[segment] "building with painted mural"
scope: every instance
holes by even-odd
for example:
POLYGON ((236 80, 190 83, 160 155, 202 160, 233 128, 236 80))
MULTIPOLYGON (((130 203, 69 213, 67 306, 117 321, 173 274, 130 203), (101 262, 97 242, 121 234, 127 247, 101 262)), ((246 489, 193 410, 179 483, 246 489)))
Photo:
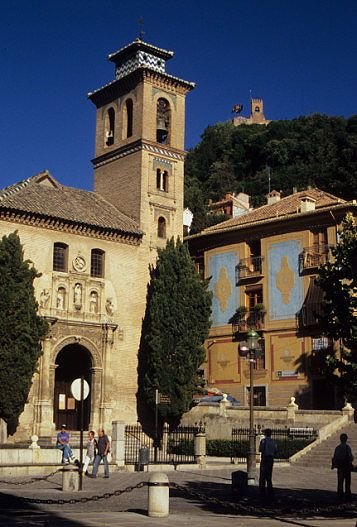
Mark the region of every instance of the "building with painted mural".
POLYGON ((259 331, 262 354, 255 363, 254 404, 264 406, 285 406, 293 395, 301 408, 332 409, 337 403, 335 395, 322 376, 319 369, 320 351, 329 349, 332 343, 319 332, 316 316, 321 308, 322 293, 315 283, 318 267, 332 257, 330 248, 336 244, 338 227, 348 210, 356 215, 356 201, 347 202, 321 190, 310 189, 281 198, 279 191, 270 192, 267 204, 248 213, 228 220, 187 238, 191 252, 204 275, 210 278, 210 287, 213 293, 213 308, 212 325, 209 338, 206 343, 207 356, 203 368, 208 386, 232 394, 244 404, 249 404, 249 364, 246 359, 238 356, 238 343, 245 340, 249 328, 254 327, 259 331))
POLYGON ((50 437, 63 422, 74 431, 80 428, 78 405, 70 390, 72 380, 83 376, 90 386, 90 394, 85 403, 84 425, 86 429, 110 428, 113 420, 121 419, 128 423, 137 421, 137 358, 146 299, 149 265, 155 262, 158 247, 165 247, 167 238, 183 236, 183 182, 185 97, 195 84, 166 73, 166 63, 174 54, 138 39, 108 57, 115 67, 115 79, 88 95, 96 107, 96 133, 93 192, 64 186, 46 171, 12 185, 0 191, 0 235, 6 235, 17 230, 24 248, 25 258, 31 260, 41 275, 35 282, 35 292, 39 305, 39 313, 50 322, 50 331, 43 343, 43 353, 16 435, 17 439, 29 437, 33 434, 50 437))

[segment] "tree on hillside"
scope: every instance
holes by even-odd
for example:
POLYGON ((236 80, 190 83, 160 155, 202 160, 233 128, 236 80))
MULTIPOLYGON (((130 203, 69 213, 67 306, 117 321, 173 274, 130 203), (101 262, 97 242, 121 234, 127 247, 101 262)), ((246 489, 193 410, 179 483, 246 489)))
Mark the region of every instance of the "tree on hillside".
POLYGON ((251 204, 256 206, 266 202, 265 196, 268 192, 269 184, 266 167, 270 166, 271 186, 287 195, 292 193, 294 187, 301 191, 309 185, 318 187, 339 197, 348 199, 357 193, 357 116, 347 119, 317 114, 286 121, 273 121, 267 126, 251 125, 233 126, 231 122, 223 123, 208 127, 202 135, 200 143, 188 153, 185 166, 185 206, 189 207, 194 214, 202 214, 202 202, 206 205, 209 199, 218 200, 228 192, 247 192, 251 197, 251 204), (196 192, 188 189, 199 189, 201 198, 198 202, 195 198, 196 192))
POLYGON ((147 308, 143 328, 142 342, 139 359, 139 399, 146 402, 147 407, 153 412, 155 408, 155 390, 170 397, 170 404, 159 406, 160 422, 177 423, 183 413, 189 409, 197 381, 197 371, 205 357, 204 342, 208 335, 210 325, 211 303, 211 294, 208 290, 206 281, 202 280, 196 270, 187 248, 179 239, 175 244, 173 239, 167 243, 166 248, 158 251, 157 266, 151 269, 151 279, 148 290, 147 308))
POLYGON ((344 397, 350 401, 357 401, 357 260, 357 220, 349 213, 342 224, 339 241, 335 249, 333 249, 334 261, 328 263, 320 269, 318 283, 324 291, 326 302, 324 309, 325 313, 321 317, 320 322, 324 334, 334 340, 336 344, 333 353, 326 357, 325 372, 328 376, 340 389, 344 397))
POLYGON ((34 294, 33 280, 39 275, 30 262, 24 260, 22 247, 17 233, 13 233, 8 236, 4 236, 0 242, 0 311, 1 315, 0 328, 0 415, 8 424, 8 432, 12 433, 17 424, 18 417, 22 412, 28 396, 32 380, 41 351, 41 345, 40 341, 47 331, 47 324, 37 313, 37 304, 34 294))

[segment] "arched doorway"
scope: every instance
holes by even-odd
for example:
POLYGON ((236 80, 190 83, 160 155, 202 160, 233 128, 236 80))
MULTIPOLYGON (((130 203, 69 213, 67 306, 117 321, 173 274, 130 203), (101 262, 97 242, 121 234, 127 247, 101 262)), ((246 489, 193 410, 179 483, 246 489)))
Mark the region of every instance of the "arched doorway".
MULTIPOLYGON (((70 430, 80 430, 81 419, 80 410, 80 402, 74 399, 70 389, 72 381, 83 376, 91 387, 91 375, 92 361, 91 356, 87 349, 78 344, 71 344, 64 347, 58 354, 56 360, 54 399, 54 420, 58 429, 64 423, 70 430)), ((88 429, 90 418, 90 407, 91 393, 84 402, 84 412, 83 421, 84 429, 88 429)))

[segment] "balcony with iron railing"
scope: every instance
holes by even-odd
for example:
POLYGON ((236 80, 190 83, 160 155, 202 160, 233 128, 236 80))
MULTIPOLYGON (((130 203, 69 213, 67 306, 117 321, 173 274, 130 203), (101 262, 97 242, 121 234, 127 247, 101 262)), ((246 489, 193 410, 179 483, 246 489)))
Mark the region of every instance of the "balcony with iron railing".
POLYGON ((233 316, 231 320, 232 326, 232 331, 234 335, 247 332, 252 329, 260 330, 264 328, 264 323, 265 311, 263 308, 258 310, 248 310, 244 312, 244 310, 239 311, 233 316))
POLYGON ((264 257, 260 256, 252 257, 241 259, 237 267, 237 283, 242 280, 249 278, 259 277, 262 276, 262 265, 264 257))
POLYGON ((303 251, 299 257, 299 263, 300 273, 304 272, 302 271, 314 270, 329 262, 331 260, 332 254, 331 249, 335 246, 327 244, 322 244, 320 245, 314 245, 310 247, 304 247, 303 251))

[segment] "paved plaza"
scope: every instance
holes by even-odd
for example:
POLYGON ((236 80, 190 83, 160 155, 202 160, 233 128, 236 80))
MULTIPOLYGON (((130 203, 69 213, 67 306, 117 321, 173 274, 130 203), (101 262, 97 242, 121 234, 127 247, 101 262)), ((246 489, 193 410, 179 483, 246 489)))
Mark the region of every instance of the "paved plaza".
MULTIPOLYGON (((29 481, 30 477, 14 478, 1 476, 0 491, 0 525, 11 527, 124 527, 144 526, 180 527, 198 524, 203 527, 219 526, 262 527, 290 526, 307 527, 355 527, 357 520, 357 493, 353 495, 354 501, 350 504, 338 505, 336 499, 336 471, 325 468, 311 470, 305 467, 275 465, 274 472, 275 496, 273 501, 264 500, 259 496, 257 486, 249 487, 247 496, 238 496, 231 491, 231 471, 244 468, 231 465, 214 469, 200 470, 174 471, 167 474, 170 482, 170 517, 156 519, 147 517, 147 486, 141 484, 147 482, 150 476, 148 472, 122 473, 112 473, 109 479, 104 479, 101 471, 97 479, 84 478, 83 491, 70 494, 63 492, 61 474, 56 474, 47 480, 36 479, 33 484, 19 485, 13 484, 29 481), (84 500, 76 503, 27 503, 23 498, 47 500, 84 500), (115 491, 117 495, 102 497, 115 491)), ((357 473, 352 475, 352 489, 357 491, 357 473)))

